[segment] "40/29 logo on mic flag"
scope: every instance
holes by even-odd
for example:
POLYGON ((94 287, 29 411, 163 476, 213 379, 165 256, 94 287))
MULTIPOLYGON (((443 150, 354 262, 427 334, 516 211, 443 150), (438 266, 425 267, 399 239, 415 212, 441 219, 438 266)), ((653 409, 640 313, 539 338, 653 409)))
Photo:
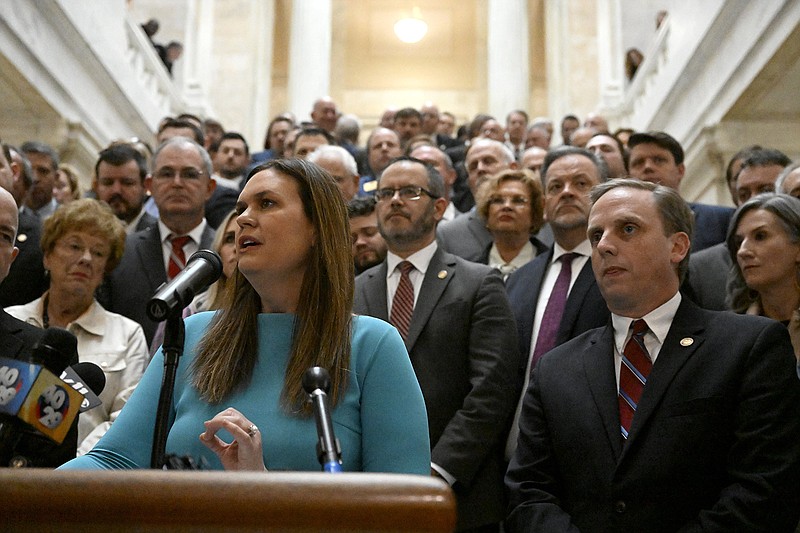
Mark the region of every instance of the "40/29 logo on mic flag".
POLYGON ((2 387, 5 392, 3 400, 0 404, 0 413, 13 416, 26 423, 55 442, 61 443, 64 439, 79 411, 83 396, 56 376, 41 366, 22 361, 3 359, 0 363, 0 373, 4 376, 2 387))

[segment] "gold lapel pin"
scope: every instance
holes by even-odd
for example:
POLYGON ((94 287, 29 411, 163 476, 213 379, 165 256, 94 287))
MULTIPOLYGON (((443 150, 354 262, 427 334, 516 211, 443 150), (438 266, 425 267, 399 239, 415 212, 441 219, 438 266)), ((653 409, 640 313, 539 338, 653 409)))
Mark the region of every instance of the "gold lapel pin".
POLYGON ((446 270, 442 270, 438 272, 438 278, 441 279, 445 279, 447 275, 447 271, 446 270))
POLYGON ((695 341, 691 338, 688 337, 681 339, 680 344, 681 346, 686 347, 691 346, 694 342, 695 341))
POLYGON ((19 234, 17 237, 18 242, 25 242, 28 238, 29 237, 25 234, 19 234))

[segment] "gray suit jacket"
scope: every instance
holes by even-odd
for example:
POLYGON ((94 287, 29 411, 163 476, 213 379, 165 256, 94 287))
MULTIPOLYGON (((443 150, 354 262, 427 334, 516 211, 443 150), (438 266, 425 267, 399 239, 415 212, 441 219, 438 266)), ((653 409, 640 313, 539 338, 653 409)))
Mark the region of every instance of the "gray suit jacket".
MULTIPOLYGON (((493 241, 493 237, 486 227, 485 223, 478 214, 474 207, 467 212, 457 216, 453 220, 440 223, 437 229, 437 239, 439 244, 445 251, 473 262, 480 262, 486 251, 493 241)), ((552 245, 554 241, 552 231, 546 223, 535 236, 546 247, 552 245)))
POLYGON ((713 310, 727 310, 728 308, 725 302, 727 293, 727 282, 732 265, 732 261, 728 251, 726 243, 723 242, 690 255, 688 275, 684 283, 684 292, 697 304, 703 308, 713 310))
MULTIPOLYGON (((505 501, 502 480, 505 468, 503 448, 521 386, 517 371, 519 363, 515 326, 500 274, 489 266, 470 263, 439 248, 429 264, 412 317, 406 345, 426 402, 432 450, 432 461, 457 478, 454 487, 458 502, 458 528, 473 527, 500 521, 504 513, 505 501)), ((388 320, 386 279, 387 267, 385 262, 357 276, 354 312, 388 320)))
MULTIPOLYGON (((129 235, 126 240, 126 246, 121 262, 109 277, 101 302, 109 310, 127 317, 141 324, 149 346, 159 323, 151 320, 146 313, 146 305, 161 284, 167 281, 158 224, 149 229, 129 235)), ((215 231, 207 225, 202 236, 199 248, 203 249, 212 247, 215 231)))

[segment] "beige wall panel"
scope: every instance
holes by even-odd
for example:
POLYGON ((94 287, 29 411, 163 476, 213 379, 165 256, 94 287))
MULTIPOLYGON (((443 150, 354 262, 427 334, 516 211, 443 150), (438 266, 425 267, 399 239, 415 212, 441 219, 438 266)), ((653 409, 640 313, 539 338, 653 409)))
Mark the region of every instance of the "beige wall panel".
POLYGON ((403 44, 393 33, 394 22, 412 13, 412 2, 351 0, 335 2, 334 11, 332 96, 338 101, 343 112, 357 114, 364 122, 365 128, 372 126, 386 107, 418 107, 427 100, 432 100, 443 110, 449 110, 464 120, 475 113, 485 102, 485 29, 478 21, 485 18, 485 2, 445 0, 417 3, 420 15, 429 25, 428 35, 417 44, 403 44))
POLYGON ((544 0, 529 0, 528 4, 529 22, 529 54, 530 62, 529 81, 530 93, 527 111, 531 119, 537 116, 548 116, 546 54, 546 36, 545 21, 544 0))
MULTIPOLYGON (((582 121, 586 114, 597 107, 600 93, 598 82, 599 77, 597 52, 596 5, 594 0, 570 0, 568 14, 568 25, 570 33, 569 62, 571 68, 568 77, 569 100, 572 105, 572 112, 577 114, 582 121)), ((558 120, 562 117, 553 117, 558 120)))

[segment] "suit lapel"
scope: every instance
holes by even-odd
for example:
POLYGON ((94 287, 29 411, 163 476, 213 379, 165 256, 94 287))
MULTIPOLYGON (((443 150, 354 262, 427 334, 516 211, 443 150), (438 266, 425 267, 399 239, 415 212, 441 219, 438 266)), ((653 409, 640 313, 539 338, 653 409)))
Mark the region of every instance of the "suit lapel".
POLYGON ((447 286, 455 273, 456 262, 452 256, 446 257, 441 248, 437 248, 429 264, 414 308, 406 344, 407 349, 410 353, 417 339, 424 328, 447 286))
POLYGON ((201 240, 199 244, 199 250, 206 249, 211 249, 213 245, 213 241, 215 236, 215 230, 207 223, 201 236, 201 240))
POLYGON ((158 224, 142 234, 137 236, 142 240, 137 248, 137 252, 142 263, 144 272, 148 279, 152 290, 154 290, 166 281, 166 274, 164 264, 164 260, 158 224))
POLYGON ((366 314, 388 322, 387 288, 386 284, 387 270, 387 265, 385 261, 378 268, 374 268, 364 273, 365 279, 363 286, 361 288, 361 293, 366 306, 366 314))
POLYGON ((534 260, 531 264, 530 270, 525 272, 524 279, 519 279, 518 284, 520 293, 524 293, 524 297, 515 298, 515 303, 520 306, 520 311, 518 315, 519 325, 519 332, 522 342, 521 347, 524 351, 523 354, 526 361, 529 355, 532 341, 532 332, 539 296, 546 271, 552 257, 553 252, 552 247, 545 260, 541 261, 534 260))
POLYGON ((701 311, 685 297, 681 303, 649 376, 634 417, 628 439, 629 445, 636 438, 660 404, 672 381, 683 366, 702 344, 704 340, 703 331, 705 327, 701 311))
POLYGON ((604 329, 596 331, 589 340, 589 346, 583 355, 584 367, 588 384, 605 431, 608 444, 616 461, 621 452, 621 441, 616 379, 613 350, 614 342, 613 328, 610 323, 604 329))
POLYGON ((595 279, 591 264, 591 257, 584 265, 571 289, 569 293, 564 312, 559 327, 557 343, 560 344, 569 340, 572 327, 575 322, 580 311, 583 303, 595 279))
POLYGON ((24 342, 18 335, 21 329, 14 319, 0 308, 0 348, 4 356, 17 357, 24 347, 24 342))

